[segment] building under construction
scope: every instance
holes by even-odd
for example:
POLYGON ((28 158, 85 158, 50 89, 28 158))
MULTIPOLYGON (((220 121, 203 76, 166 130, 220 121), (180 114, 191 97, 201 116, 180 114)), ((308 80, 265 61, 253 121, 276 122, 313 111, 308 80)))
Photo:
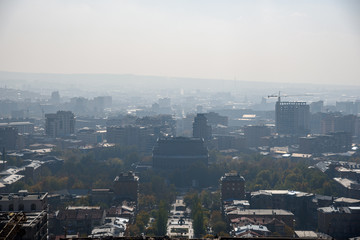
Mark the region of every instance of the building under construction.
POLYGON ((24 239, 32 240, 33 239, 43 240, 47 239, 48 235, 47 216, 47 211, 42 211, 40 212, 33 212, 29 213, 17 212, 8 212, 0 213, 0 240, 24 239))
POLYGON ((282 134, 305 135, 310 133, 310 110, 309 105, 304 102, 281 102, 279 97, 279 99, 276 103, 275 110, 276 123, 276 127, 277 133, 282 134))

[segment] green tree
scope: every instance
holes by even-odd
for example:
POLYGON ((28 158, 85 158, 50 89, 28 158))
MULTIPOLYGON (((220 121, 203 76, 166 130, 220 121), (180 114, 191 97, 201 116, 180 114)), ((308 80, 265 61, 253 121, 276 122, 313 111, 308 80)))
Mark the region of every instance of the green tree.
POLYGON ((136 224, 132 224, 127 227, 125 235, 130 236, 140 236, 140 232, 141 233, 139 228, 136 224))
POLYGON ((193 221, 193 228, 195 237, 199 238, 205 234, 205 226, 204 215, 204 211, 197 193, 196 195, 194 192, 193 197, 191 203, 191 214, 193 221))
POLYGON ((225 222, 223 221, 220 221, 216 222, 213 226, 212 224, 212 229, 214 233, 218 235, 222 232, 227 232, 227 226, 225 222))
POLYGON ((146 195, 140 194, 139 199, 139 208, 140 210, 144 210, 148 211, 153 209, 156 204, 156 199, 154 195, 146 195))
POLYGON ((200 204, 196 207, 195 212, 193 215, 193 228, 195 237, 199 238, 206 233, 205 232, 204 215, 203 209, 202 208, 200 204))
POLYGON ((161 201, 159 207, 156 218, 156 235, 161 236, 165 236, 167 231, 167 226, 168 212, 166 203, 163 201, 161 201))
POLYGON ((145 230, 147 223, 148 225, 149 219, 150 217, 148 213, 144 211, 141 211, 137 214, 136 219, 136 224, 138 227, 141 233, 145 233, 146 228, 145 230))
POLYGON ((212 228, 213 232, 218 235, 222 232, 226 232, 227 230, 227 225, 225 221, 223 221, 222 215, 220 211, 218 210, 214 210, 216 211, 212 211, 210 219, 210 221, 212 228))

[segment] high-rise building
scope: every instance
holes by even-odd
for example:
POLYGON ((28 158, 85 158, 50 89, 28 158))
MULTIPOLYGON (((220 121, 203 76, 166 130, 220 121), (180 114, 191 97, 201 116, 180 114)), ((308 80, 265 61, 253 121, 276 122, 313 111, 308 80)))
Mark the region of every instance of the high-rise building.
POLYGON ((299 138, 299 151, 302 153, 312 154, 317 153, 324 153, 331 152, 336 153, 349 151, 351 149, 352 139, 351 134, 347 132, 334 132, 324 135, 316 135, 303 137, 299 138))
POLYGON ((54 91, 53 93, 52 91, 50 102, 51 100, 51 103, 56 105, 60 104, 60 95, 58 91, 54 91))
POLYGON ((26 133, 30 134, 34 133, 34 124, 30 122, 10 122, 6 123, 0 123, 0 128, 6 128, 10 127, 11 128, 15 128, 19 134, 26 134, 26 133))
POLYGON ((311 115, 311 132, 314 134, 326 134, 334 132, 346 132, 351 134, 351 136, 358 136, 357 129, 359 117, 355 115, 343 115, 340 113, 334 113, 317 113, 311 115))
POLYGON ((311 113, 318 113, 323 111, 324 107, 324 102, 322 101, 318 101, 316 102, 312 102, 310 105, 310 109, 311 113))
POLYGON ((153 167, 159 169, 184 169, 189 167, 193 164, 197 162, 201 162, 207 165, 208 163, 208 151, 204 144, 204 140, 197 138, 175 137, 177 138, 167 138, 159 139, 154 147, 153 152, 153 167))
POLYGON ((115 195, 118 200, 129 200, 137 202, 138 201, 139 183, 139 177, 135 175, 135 173, 131 172, 124 172, 122 173, 114 179, 113 186, 113 190, 115 195))
POLYGON ((336 110, 339 111, 345 115, 348 114, 352 114, 357 115, 360 111, 360 101, 358 100, 354 102, 349 101, 341 102, 336 102, 336 110))
POLYGON ((357 116, 353 115, 347 115, 343 116, 339 116, 335 117, 334 122, 334 132, 336 132, 343 131, 351 134, 351 136, 354 136, 355 134, 355 129, 357 116))
POLYGON ((16 128, 12 127, 0 127, 0 149, 2 149, 4 148, 8 150, 12 150, 16 149, 17 145, 18 132, 16 128))
POLYGON ((154 145, 156 141, 156 138, 154 134, 154 128, 138 126, 129 125, 123 127, 119 126, 115 126, 107 127, 107 132, 106 134, 107 142, 111 143, 115 143, 124 146, 135 146, 139 151, 144 152, 151 152, 154 145))
POLYGON ((247 146, 250 147, 254 147, 261 146, 261 138, 266 136, 270 136, 271 132, 270 128, 266 126, 262 125, 249 125, 245 127, 244 128, 244 134, 246 141, 247 146))
POLYGON ((59 111, 55 114, 46 114, 45 116, 46 120, 45 127, 45 134, 51 137, 63 137, 68 136, 75 133, 75 118, 74 114, 70 111, 59 111))
POLYGON ((224 126, 228 126, 228 117, 226 116, 221 116, 220 114, 213 112, 209 112, 204 114, 208 122, 211 126, 215 126, 219 124, 224 126))
POLYGON ((198 115, 194 118, 193 127, 193 137, 198 138, 205 139, 203 140, 207 141, 211 139, 212 131, 211 126, 209 126, 205 114, 196 114, 198 115))
POLYGON ((279 99, 276 103, 275 109, 276 119, 276 127, 277 133, 282 134, 286 134, 305 135, 310 132, 310 112, 309 105, 306 104, 306 102, 281 102, 279 97, 279 99))
POLYGON ((226 173, 225 176, 221 177, 220 179, 221 199, 223 201, 228 200, 232 200, 236 199, 237 200, 241 200, 245 198, 245 179, 237 173, 231 173, 226 173))
POLYGON ((156 113, 161 114, 171 114, 172 112, 171 103, 171 99, 169 98, 160 98, 158 102, 158 110, 157 108, 158 112, 156 113))

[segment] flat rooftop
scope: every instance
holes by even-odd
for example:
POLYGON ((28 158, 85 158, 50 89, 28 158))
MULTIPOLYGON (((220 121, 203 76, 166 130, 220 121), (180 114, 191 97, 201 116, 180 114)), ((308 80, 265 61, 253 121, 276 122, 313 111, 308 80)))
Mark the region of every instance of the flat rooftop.
POLYGON ((348 188, 350 189, 352 184, 356 184, 358 183, 354 181, 346 178, 333 178, 334 180, 343 186, 343 187, 348 188))
POLYGON ((294 214, 289 211, 281 209, 246 209, 244 210, 235 210, 228 213, 230 215, 236 214, 237 215, 248 216, 246 215, 253 216, 259 215, 263 216, 265 215, 269 216, 278 215, 283 216, 285 215, 290 216, 294 216, 294 214))
POLYGON ((314 239, 318 239, 318 238, 317 234, 313 231, 295 231, 296 236, 300 238, 314 239))
POLYGON ((69 206, 65 209, 70 210, 100 210, 100 206, 69 206))
POLYGON ((29 122, 11 122, 9 123, 0 123, 0 127, 9 127, 14 126, 29 125, 34 125, 33 123, 29 122))
POLYGON ((341 202, 354 204, 355 203, 360 203, 360 200, 358 199, 349 198, 343 197, 341 197, 334 200, 335 203, 341 203, 341 202))
POLYGON ((9 175, 5 177, 4 177, 0 180, 1 182, 2 183, 6 185, 7 184, 9 185, 18 181, 22 179, 23 177, 24 179, 24 175, 12 174, 13 175, 9 175))
POLYGON ((33 193, 21 192, 19 193, 1 193, 0 196, 0 202, 3 201, 7 201, 11 200, 15 198, 21 198, 26 201, 27 200, 34 200, 41 199, 41 200, 47 197, 48 193, 42 192, 44 193, 33 193))
POLYGON ((258 190, 260 191, 252 192, 251 195, 253 196, 265 194, 263 195, 287 195, 299 197, 309 196, 313 196, 315 194, 303 192, 298 191, 286 190, 258 190))

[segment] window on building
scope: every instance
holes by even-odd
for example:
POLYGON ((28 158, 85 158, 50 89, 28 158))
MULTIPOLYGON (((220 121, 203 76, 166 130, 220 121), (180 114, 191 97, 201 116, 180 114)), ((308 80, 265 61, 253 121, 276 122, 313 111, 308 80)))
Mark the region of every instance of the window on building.
POLYGON ((24 211, 24 204, 19 204, 18 209, 20 211, 24 211))

